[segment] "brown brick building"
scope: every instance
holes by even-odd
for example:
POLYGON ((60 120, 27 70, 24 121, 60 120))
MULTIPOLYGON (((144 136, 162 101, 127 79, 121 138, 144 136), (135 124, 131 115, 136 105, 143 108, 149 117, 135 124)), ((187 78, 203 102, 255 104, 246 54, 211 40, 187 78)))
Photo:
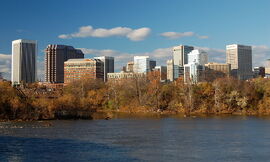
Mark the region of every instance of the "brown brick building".
POLYGON ((64 83, 69 83, 83 78, 94 79, 99 79, 103 81, 104 77, 104 62, 98 59, 70 59, 64 63, 64 83))

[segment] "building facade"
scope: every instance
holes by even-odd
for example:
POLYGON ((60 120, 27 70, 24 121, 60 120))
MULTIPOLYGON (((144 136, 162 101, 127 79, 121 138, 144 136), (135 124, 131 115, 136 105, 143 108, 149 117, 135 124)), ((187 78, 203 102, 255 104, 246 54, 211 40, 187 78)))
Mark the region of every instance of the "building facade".
POLYGON ((173 81, 174 79, 174 69, 173 60, 167 60, 167 80, 169 81, 173 81))
POLYGON ((190 46, 182 45, 177 46, 173 47, 173 56, 174 72, 174 79, 176 79, 180 77, 181 76, 183 76, 184 72, 184 65, 187 64, 188 64, 188 53, 190 53, 193 49, 194 51, 194 47, 190 46))
POLYGON ((226 63, 231 64, 232 74, 235 77, 241 80, 245 80, 249 79, 253 77, 252 68, 252 47, 250 46, 241 45, 235 44, 231 44, 233 45, 227 45, 226 48, 226 63))
POLYGON ((173 57, 174 65, 177 65, 182 67, 186 64, 188 64, 188 55, 187 57, 188 53, 190 53, 193 49, 194 51, 194 47, 185 45, 181 45, 173 47, 173 57))
POLYGON ((146 74, 145 73, 141 73, 125 72, 121 72, 117 73, 108 73, 107 76, 108 74, 107 78, 108 76, 108 81, 115 81, 128 80, 133 79, 142 78, 146 77, 146 74))
POLYGON ((11 80, 13 85, 20 84, 21 82, 28 83, 32 83, 36 81, 37 75, 37 67, 36 63, 37 55, 37 41, 30 40, 26 40, 18 39, 20 40, 16 40, 12 41, 12 71, 11 80))
POLYGON ((205 75, 204 77, 205 72, 203 71, 205 71, 205 67, 196 62, 192 62, 194 63, 191 63, 184 65, 184 82, 187 83, 195 84, 199 82, 205 81, 205 75))
POLYGON ((205 80, 208 81, 213 81, 218 78, 230 77, 231 75, 231 65, 226 63, 216 63, 210 62, 212 63, 205 64, 205 80))
POLYGON ((69 59, 68 61, 64 62, 64 83, 68 83, 81 79, 85 78, 90 79, 101 79, 103 82, 104 78, 104 62, 98 59, 69 59))
POLYGON ((114 57, 105 56, 101 56, 99 57, 94 57, 94 59, 97 59, 101 60, 104 64, 104 81, 107 81, 107 74, 110 73, 114 73, 114 57))
POLYGON ((254 78, 260 77, 263 78, 266 76, 265 73, 266 75, 265 71, 265 67, 255 67, 253 68, 254 78))
POLYGON ((135 72, 133 70, 134 64, 134 63, 135 62, 131 61, 127 63, 126 70, 128 72, 135 72))
POLYGON ((71 46, 61 45, 48 45, 45 51, 45 82, 50 83, 64 83, 64 62, 68 60, 68 59, 83 58, 84 58, 84 55, 81 50, 76 49, 71 46))
POLYGON ((133 71, 136 73, 146 73, 152 71, 156 65, 156 61, 150 59, 149 56, 134 56, 134 62, 133 71))
POLYGON ((159 72, 160 80, 162 82, 166 82, 167 78, 167 67, 165 66, 156 66, 154 69, 154 71, 159 72))
POLYGON ((197 50, 193 50, 189 53, 188 54, 188 63, 195 63, 193 62, 200 64, 198 65, 203 65, 203 66, 208 63, 208 54, 205 52, 201 50, 195 49, 197 50))

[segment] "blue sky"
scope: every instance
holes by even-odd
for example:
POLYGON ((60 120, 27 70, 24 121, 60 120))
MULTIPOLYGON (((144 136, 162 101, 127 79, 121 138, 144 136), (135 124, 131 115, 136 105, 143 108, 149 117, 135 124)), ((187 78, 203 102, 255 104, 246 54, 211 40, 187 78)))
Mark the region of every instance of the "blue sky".
POLYGON ((10 70, 11 41, 17 39, 29 39, 38 41, 39 51, 39 74, 42 78, 43 68, 43 58, 44 54, 42 51, 49 44, 65 44, 74 46, 76 48, 82 48, 88 57, 105 54, 115 56, 117 69, 124 65, 126 61, 131 60, 133 55, 149 55, 158 61, 159 64, 165 65, 167 59, 172 58, 171 47, 181 44, 193 45, 198 48, 202 48, 208 52, 211 61, 223 62, 225 57, 224 51, 226 44, 239 43, 253 46, 253 66, 263 65, 265 59, 270 58, 270 23, 269 19, 270 11, 270 0, 175 0, 67 0, 1 0, 0 11, 0 71, 6 72, 6 76, 8 77, 10 70))

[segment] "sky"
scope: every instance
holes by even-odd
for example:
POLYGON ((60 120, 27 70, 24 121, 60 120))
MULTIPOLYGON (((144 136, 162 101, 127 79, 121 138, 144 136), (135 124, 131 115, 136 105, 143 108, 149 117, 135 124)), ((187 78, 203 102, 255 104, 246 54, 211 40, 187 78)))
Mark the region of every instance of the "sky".
POLYGON ((166 65, 166 60, 172 59, 172 47, 182 44, 186 45, 190 45, 208 52, 210 61, 215 62, 225 62, 225 51, 226 45, 235 43, 239 44, 250 45, 253 47, 253 66, 264 66, 265 60, 270 58, 270 23, 269 19, 270 11, 270 0, 153 0, 24 0, 1 0, 0 5, 0 72, 4 72, 4 77, 10 80, 11 68, 11 41, 18 39, 38 40, 38 79, 44 80, 44 50, 48 44, 59 44, 70 45, 76 48, 80 48, 85 54, 85 58, 90 58, 94 56, 106 55, 115 57, 115 67, 116 71, 120 71, 121 67, 125 65, 127 61, 133 60, 133 55, 148 55, 157 61, 158 65, 166 65))

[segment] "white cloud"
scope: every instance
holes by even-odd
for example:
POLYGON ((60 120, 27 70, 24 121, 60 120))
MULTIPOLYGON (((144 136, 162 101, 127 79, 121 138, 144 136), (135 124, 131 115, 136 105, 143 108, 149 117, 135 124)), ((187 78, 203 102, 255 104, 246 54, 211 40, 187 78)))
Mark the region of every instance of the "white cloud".
POLYGON ((253 47, 252 45, 253 55, 253 66, 266 66, 266 60, 269 59, 270 59, 270 47, 263 45, 254 45, 253 47))
POLYGON ((195 33, 193 32, 185 32, 181 33, 177 32, 163 32, 165 33, 161 33, 160 35, 167 38, 171 39, 175 39, 185 37, 191 37, 195 35, 195 33))
POLYGON ((109 29, 99 28, 95 29, 91 26, 83 26, 79 28, 79 31, 71 34, 63 34, 58 36, 58 38, 65 39, 76 38, 95 37, 102 38, 107 37, 118 36, 125 37, 133 41, 140 41, 145 39, 150 34, 151 30, 150 28, 145 28, 133 29, 126 27, 117 27, 109 29))
POLYGON ((4 78, 9 79, 10 79, 11 73, 11 55, 7 54, 0 54, 0 72, 2 72, 4 77, 4 78))
POLYGON ((209 37, 210 36, 196 34, 195 32, 181 32, 183 33, 179 32, 163 32, 165 33, 161 33, 160 35, 166 38, 171 39, 177 39, 185 37, 196 37, 200 39, 208 39, 209 37))

